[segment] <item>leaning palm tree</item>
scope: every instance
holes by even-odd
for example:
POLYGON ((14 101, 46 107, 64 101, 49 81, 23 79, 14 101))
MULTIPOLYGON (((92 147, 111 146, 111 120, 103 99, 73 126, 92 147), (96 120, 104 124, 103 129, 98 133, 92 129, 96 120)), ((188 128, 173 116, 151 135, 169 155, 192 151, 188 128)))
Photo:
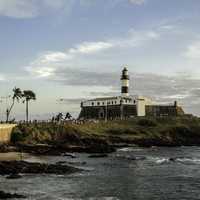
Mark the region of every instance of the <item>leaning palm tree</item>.
POLYGON ((26 120, 27 124, 29 120, 29 101, 32 100, 36 100, 36 95, 33 91, 29 90, 24 90, 22 95, 24 99, 23 103, 26 103, 26 120))
POLYGON ((10 109, 9 107, 6 111, 6 122, 10 121, 9 120, 9 117, 12 110, 15 104, 16 100, 19 102, 19 101, 22 97, 22 92, 20 88, 16 88, 16 86, 13 90, 12 103, 10 107, 10 109))

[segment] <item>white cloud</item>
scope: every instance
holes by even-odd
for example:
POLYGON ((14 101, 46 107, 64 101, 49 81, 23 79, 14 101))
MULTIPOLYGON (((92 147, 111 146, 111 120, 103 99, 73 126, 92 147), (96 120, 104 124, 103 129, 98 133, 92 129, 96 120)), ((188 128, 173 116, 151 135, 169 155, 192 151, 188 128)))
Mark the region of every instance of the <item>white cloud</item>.
POLYGON ((0 15, 9 17, 14 18, 33 18, 42 15, 50 10, 58 10, 62 9, 66 11, 72 6, 72 0, 66 0, 68 1, 62 0, 16 0, 0 0, 0 15))
POLYGON ((98 52, 104 50, 108 49, 114 46, 112 45, 114 44, 107 42, 103 42, 99 41, 101 42, 84 42, 79 45, 78 44, 76 48, 71 48, 69 51, 69 53, 75 54, 76 53, 89 54, 98 52))
POLYGON ((175 28, 173 25, 164 25, 160 27, 162 29, 171 30, 175 28))
POLYGON ((39 56, 37 59, 30 63, 30 65, 26 67, 26 70, 32 74, 37 76, 40 77, 48 77, 54 74, 54 71, 59 67, 64 65, 65 61, 73 60, 78 55, 83 54, 92 54, 108 49, 112 47, 112 43, 100 42, 84 42, 76 46, 75 48, 71 48, 65 52, 46 52, 39 56))
POLYGON ((200 41, 199 41, 195 43, 194 43, 187 48, 185 55, 187 58, 194 59, 200 59, 200 41))
POLYGON ((39 61, 41 63, 45 63, 43 64, 51 62, 53 63, 54 62, 60 62, 66 60, 70 58, 66 53, 60 52, 48 52, 44 54, 45 55, 40 56, 39 61))
POLYGON ((38 11, 37 7, 33 4, 33 1, 29 0, 30 1, 24 0, 1 0, 0 3, 0 15, 17 18, 30 18, 34 17, 38 15, 38 11))
MULTIPOLYGON (((1 16, 5 16, 13 18, 32 18, 37 17, 46 13, 53 10, 57 11, 60 10, 65 11, 65 14, 70 12, 75 2, 74 0, 0 0, 0 14, 1 16)), ((80 6, 90 6, 94 4, 96 2, 93 0, 77 0, 80 6)), ((131 4, 138 5, 144 4, 146 0, 128 0, 131 4)))
POLYGON ((5 81, 6 79, 4 75, 2 74, 0 74, 0 81, 5 81))
POLYGON ((26 70, 37 77, 48 77, 53 76, 55 71, 59 68, 65 68, 68 66, 74 65, 78 62, 82 64, 83 59, 86 59, 82 56, 87 56, 87 59, 94 59, 92 58, 104 55, 112 54, 113 51, 119 50, 124 50, 141 46, 151 41, 156 40, 160 38, 160 33, 152 30, 140 31, 130 30, 127 35, 123 38, 117 38, 109 39, 104 41, 88 42, 83 42, 65 51, 55 52, 45 52, 40 55, 32 62, 26 68, 26 70))
POLYGON ((130 3, 137 5, 141 5, 145 3, 145 0, 129 0, 130 3))

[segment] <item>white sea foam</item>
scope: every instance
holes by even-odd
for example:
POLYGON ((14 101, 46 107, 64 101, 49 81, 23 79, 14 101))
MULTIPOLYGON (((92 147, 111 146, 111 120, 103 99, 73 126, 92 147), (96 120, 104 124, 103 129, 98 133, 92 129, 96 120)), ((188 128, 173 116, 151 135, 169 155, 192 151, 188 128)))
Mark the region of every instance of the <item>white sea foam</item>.
POLYGON ((143 151, 144 149, 143 148, 133 147, 123 147, 125 148, 121 148, 116 151, 123 152, 132 152, 135 151, 133 152, 138 151, 143 151))
POLYGON ((164 163, 169 162, 169 158, 158 158, 156 161, 157 164, 161 164, 164 163))
POLYGON ((193 163, 200 164, 200 158, 177 158, 176 161, 184 163, 193 163))

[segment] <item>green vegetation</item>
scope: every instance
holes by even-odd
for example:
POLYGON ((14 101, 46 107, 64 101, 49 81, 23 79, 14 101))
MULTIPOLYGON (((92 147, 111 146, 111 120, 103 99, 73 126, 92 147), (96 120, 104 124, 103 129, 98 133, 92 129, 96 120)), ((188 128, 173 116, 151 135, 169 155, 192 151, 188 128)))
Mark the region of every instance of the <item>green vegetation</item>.
POLYGON ((65 143, 73 145, 81 145, 83 141, 89 140, 100 139, 105 141, 110 144, 123 143, 131 143, 140 145, 145 146, 150 146, 154 145, 163 146, 190 145, 200 145, 200 119, 196 117, 185 116, 183 117, 179 117, 169 118, 165 117, 161 118, 135 118, 127 120, 119 121, 110 121, 106 122, 106 123, 102 121, 98 123, 87 122, 80 125, 67 123, 63 124, 53 123, 25 124, 18 125, 13 131, 12 136, 12 142, 17 143, 34 144, 43 143, 47 144, 60 143, 65 143))

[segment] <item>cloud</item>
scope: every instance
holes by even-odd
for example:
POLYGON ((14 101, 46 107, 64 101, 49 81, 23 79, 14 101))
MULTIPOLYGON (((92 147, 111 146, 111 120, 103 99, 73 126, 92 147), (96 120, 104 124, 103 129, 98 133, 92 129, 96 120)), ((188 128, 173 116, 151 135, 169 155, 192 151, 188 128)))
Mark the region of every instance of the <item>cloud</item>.
POLYGON ((2 74, 0 74, 0 81, 5 81, 6 79, 4 75, 2 74))
POLYGON ((114 46, 114 44, 107 42, 103 42, 99 41, 101 42, 84 42, 79 45, 78 44, 76 48, 74 48, 70 49, 69 52, 70 53, 74 54, 78 53, 87 54, 96 53, 96 52, 108 49, 114 46))
POLYGON ((65 52, 46 52, 41 55, 35 60, 31 62, 29 66, 25 67, 26 70, 32 74, 41 77, 47 77, 53 75, 54 71, 59 67, 65 65, 64 61, 74 60, 77 56, 77 55, 92 54, 111 48, 113 46, 111 43, 105 42, 84 42, 74 47, 76 48, 71 48, 65 52))
POLYGON ((145 3, 145 0, 129 0, 130 3, 136 5, 141 5, 145 3))
POLYGON ((114 38, 103 41, 99 41, 91 42, 85 41, 72 47, 65 51, 46 52, 42 53, 33 61, 29 65, 25 67, 28 72, 35 76, 40 77, 46 77, 53 76, 56 69, 61 68, 67 68, 72 65, 76 65, 75 63, 79 62, 78 67, 83 64, 87 55, 87 60, 88 62, 96 58, 96 60, 102 60, 101 56, 106 57, 114 55, 116 58, 116 53, 112 54, 116 50, 121 51, 132 48, 135 48, 149 42, 149 41, 153 41, 159 39, 160 33, 152 30, 144 31, 136 31, 131 29, 124 38, 114 38))
POLYGON ((196 42, 188 46, 185 54, 186 57, 192 59, 200 59, 200 41, 196 42))
POLYGON ((61 98, 57 100, 58 103, 62 105, 63 104, 80 104, 82 100, 83 101, 87 99, 84 98, 61 98))
POLYGON ((66 0, 68 1, 62 0, 16 0, 1 0, 0 3, 0 15, 13 18, 19 18, 17 19, 24 18, 34 18, 49 12, 49 11, 56 10, 54 11, 61 10, 65 10, 65 11, 72 7, 73 3, 73 1, 71 0, 66 0))
POLYGON ((7 17, 22 18, 30 18, 34 17, 38 15, 38 11, 37 7, 33 3, 33 1, 21 0, 1 0, 0 3, 0 15, 7 16, 7 17))

